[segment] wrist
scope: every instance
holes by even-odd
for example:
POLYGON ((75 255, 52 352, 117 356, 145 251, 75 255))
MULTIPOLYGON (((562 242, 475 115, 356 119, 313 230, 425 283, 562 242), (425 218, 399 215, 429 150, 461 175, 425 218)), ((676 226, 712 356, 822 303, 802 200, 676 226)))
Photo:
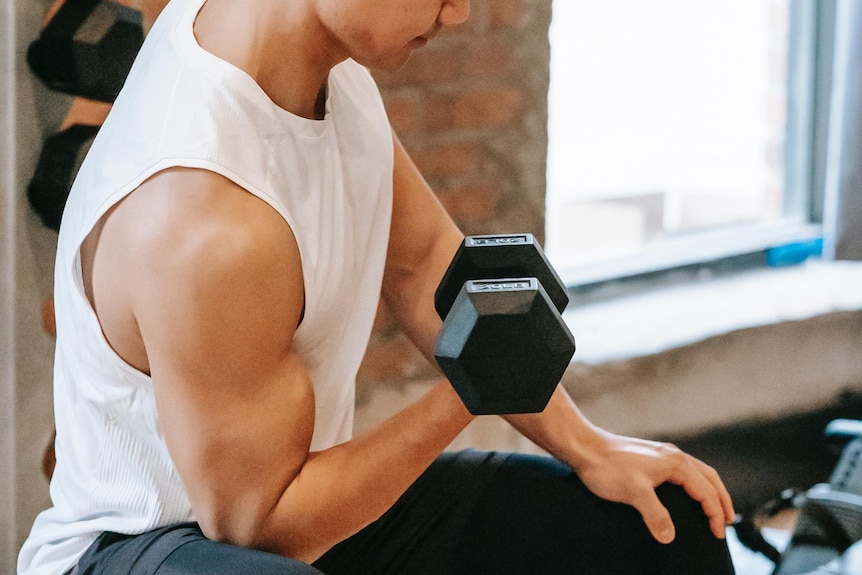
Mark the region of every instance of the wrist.
POLYGON ((443 378, 438 381, 429 393, 429 396, 433 394, 436 399, 441 402, 440 410, 445 413, 454 421, 465 426, 478 417, 470 413, 448 379, 443 378))
POLYGON ((556 458, 577 470, 596 462, 608 452, 613 435, 590 422, 580 411, 563 388, 559 386, 543 413, 535 414, 506 416, 506 419, 523 434, 556 458))
POLYGON ((611 448, 611 434, 587 421, 583 426, 576 430, 571 430, 571 438, 566 443, 559 457, 569 465, 574 471, 579 472, 597 463, 606 457, 611 448))

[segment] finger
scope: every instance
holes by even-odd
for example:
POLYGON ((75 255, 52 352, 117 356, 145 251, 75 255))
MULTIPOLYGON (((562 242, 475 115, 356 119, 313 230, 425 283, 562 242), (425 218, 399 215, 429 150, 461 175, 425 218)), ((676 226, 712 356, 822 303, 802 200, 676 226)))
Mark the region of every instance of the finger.
POLYGON ((726 487, 715 469, 702 461, 698 461, 702 468, 705 476, 713 485, 717 490, 724 514, 726 524, 732 523, 736 515, 731 497, 726 487))
POLYGON ((665 544, 671 543, 675 537, 675 528, 668 510, 662 504, 652 487, 645 487, 632 504, 641 515, 645 524, 653 537, 659 542, 665 544))
POLYGON ((690 497, 700 503, 703 510, 708 519, 713 535, 718 538, 725 538, 726 520, 725 510, 719 490, 707 476, 706 465, 694 458, 688 458, 687 464, 678 468, 671 481, 683 487, 690 497))

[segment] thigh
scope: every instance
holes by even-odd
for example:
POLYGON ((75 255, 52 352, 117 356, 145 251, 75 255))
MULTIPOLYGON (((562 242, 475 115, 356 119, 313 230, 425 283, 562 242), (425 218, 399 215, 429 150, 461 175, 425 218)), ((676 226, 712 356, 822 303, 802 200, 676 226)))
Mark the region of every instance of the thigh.
POLYGON ((77 575, 115 575, 119 573, 134 575, 320 575, 319 571, 303 563, 272 554, 216 542, 206 538, 195 523, 169 526, 135 536, 107 533, 99 537, 79 562, 77 575))
POLYGON ((668 546, 657 543, 650 535, 638 513, 629 506, 607 502, 593 495, 568 467, 548 457, 469 452, 443 455, 386 515, 366 529, 336 547, 315 564, 329 575, 387 574, 436 575, 498 575, 530 573, 580 575, 623 573, 628 575, 731 574, 733 570, 725 541, 714 539, 701 508, 678 487, 667 485, 659 487, 659 495, 670 511, 677 527, 677 540, 668 546))
POLYGON ((526 573, 596 575, 623 573, 630 575, 726 575, 734 573, 726 542, 713 536, 701 507, 678 486, 662 485, 657 490, 659 497, 670 512, 677 530, 676 540, 667 546, 653 540, 638 511, 627 505, 608 502, 592 494, 568 467, 550 458, 514 455, 501 466, 477 503, 454 554, 451 574, 485 574, 526 573))
POLYGON ((467 451, 455 453, 444 453, 429 468, 381 518, 352 537, 337 545, 313 564, 328 575, 445 575, 450 572, 449 564, 479 498, 507 456, 495 453, 467 451))

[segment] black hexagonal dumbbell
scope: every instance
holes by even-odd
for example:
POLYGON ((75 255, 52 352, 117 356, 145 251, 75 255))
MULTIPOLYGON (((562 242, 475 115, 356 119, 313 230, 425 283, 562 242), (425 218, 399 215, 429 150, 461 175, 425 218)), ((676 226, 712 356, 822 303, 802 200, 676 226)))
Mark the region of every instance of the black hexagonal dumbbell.
POLYGON ((51 89, 69 94, 106 102, 113 102, 117 96, 143 42, 144 35, 142 17, 139 11, 104 0, 66 0, 51 18, 37 39, 29 45, 27 55, 28 63, 33 73, 51 89))
POLYGON ((568 301, 566 290, 533 237, 528 234, 467 237, 454 258, 436 294, 435 305, 444 322, 436 341, 435 358, 469 411, 475 415, 494 414, 533 413, 544 409, 575 351, 574 338, 560 315, 568 301), (524 272, 511 277, 505 277, 506 272, 524 272), (456 295, 449 304, 448 299, 454 290, 456 295), (455 291, 451 282, 461 282, 455 291))
POLYGON ((51 136, 45 141, 32 178, 27 189, 27 196, 31 206, 46 227, 59 231, 62 214, 73 182, 86 154, 99 130, 99 126, 75 124, 51 136))
POLYGON ((546 290, 558 311, 562 313, 570 301, 564 284, 550 264, 539 244, 531 233, 517 234, 470 236, 466 237, 454 257, 435 294, 435 307, 439 316, 444 319, 465 282, 469 280, 530 277, 536 277, 546 290))

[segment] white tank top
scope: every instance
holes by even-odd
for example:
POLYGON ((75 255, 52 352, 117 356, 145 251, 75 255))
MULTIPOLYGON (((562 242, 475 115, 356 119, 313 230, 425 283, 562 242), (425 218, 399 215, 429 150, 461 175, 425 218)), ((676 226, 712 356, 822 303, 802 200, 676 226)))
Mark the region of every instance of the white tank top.
POLYGON ((203 50, 193 37, 193 21, 205 0, 172 0, 152 28, 123 89, 81 168, 69 198, 61 226, 55 272, 55 301, 58 329, 54 373, 57 465, 50 487, 53 506, 39 515, 19 556, 18 571, 20 575, 59 575, 72 566, 101 531, 141 533, 163 525, 193 520, 190 504, 161 435, 150 378, 126 364, 107 343, 83 289, 79 255, 80 244, 109 208, 155 173, 176 165, 218 172, 270 204, 290 225, 301 253, 306 299, 305 317, 296 333, 294 346, 311 375, 317 403, 312 449, 320 450, 348 440, 352 432, 355 377, 369 338, 379 297, 391 218, 393 153, 391 133, 379 93, 368 71, 350 60, 335 67, 330 74, 324 120, 314 121, 295 116, 276 106, 247 74, 203 50))

